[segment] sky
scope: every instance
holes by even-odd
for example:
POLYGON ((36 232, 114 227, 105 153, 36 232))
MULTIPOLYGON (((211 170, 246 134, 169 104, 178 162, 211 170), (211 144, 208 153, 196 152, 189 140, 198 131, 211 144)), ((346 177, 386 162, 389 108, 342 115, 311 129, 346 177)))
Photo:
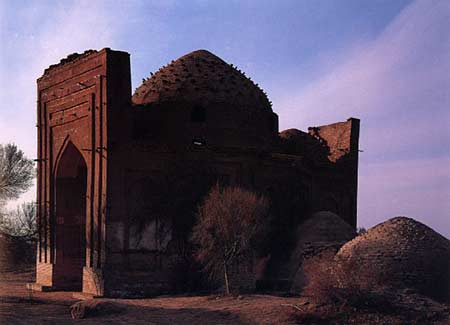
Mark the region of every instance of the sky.
MULTIPOLYGON (((132 84, 133 89, 139 86, 142 79, 172 60, 197 49, 206 49, 240 68, 266 91, 280 120, 280 130, 321 125, 356 117, 361 119, 358 207, 358 225, 368 228, 394 216, 403 215, 416 218, 450 239, 450 0, 381 0, 209 1, 205 0, 113 1, 36 1, 0 0, 0 143, 14 142, 31 158, 36 158, 36 81, 45 68, 71 53, 108 47, 129 52, 131 56, 132 84)), ((34 199, 34 188, 18 201, 34 199)))

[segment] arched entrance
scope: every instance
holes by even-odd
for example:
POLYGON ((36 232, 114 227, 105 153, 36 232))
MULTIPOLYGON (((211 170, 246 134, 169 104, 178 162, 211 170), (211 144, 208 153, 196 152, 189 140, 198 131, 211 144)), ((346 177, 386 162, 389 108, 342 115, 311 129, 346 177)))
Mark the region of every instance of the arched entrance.
POLYGON ((69 142, 64 151, 61 157, 58 165, 56 175, 55 200, 55 232, 56 254, 54 284, 59 289, 73 290, 82 291, 82 286, 83 269, 86 259, 86 198, 87 176, 87 166, 81 154, 73 144, 69 142))

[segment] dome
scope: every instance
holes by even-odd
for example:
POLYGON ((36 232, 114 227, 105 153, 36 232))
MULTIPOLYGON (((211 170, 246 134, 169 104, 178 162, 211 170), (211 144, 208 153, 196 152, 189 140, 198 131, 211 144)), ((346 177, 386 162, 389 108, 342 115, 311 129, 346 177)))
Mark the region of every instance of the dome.
POLYGON ((312 160, 327 162, 328 161, 329 149, 327 146, 320 142, 309 134, 298 129, 292 128, 283 131, 279 133, 279 137, 281 141, 283 147, 286 153, 291 154, 307 157, 312 160))
POLYGON ((356 236, 355 230, 341 218, 333 212, 327 211, 321 211, 315 213, 308 219, 299 225, 296 234, 297 242, 294 250, 291 256, 290 261, 289 271, 292 282, 291 292, 299 292, 303 286, 305 281, 303 274, 302 264, 305 259, 321 253, 326 250, 331 250, 335 253, 346 242, 352 239, 356 236))
POLYGON ((138 117, 139 123, 144 123, 142 129, 151 129, 156 138, 164 139, 166 144, 182 146, 187 149, 194 143, 200 143, 202 147, 228 147, 269 148, 276 139, 278 134, 278 117, 272 110, 270 103, 263 91, 240 71, 206 50, 197 50, 169 63, 143 82, 141 86, 137 88, 132 98, 135 114, 147 115, 149 123, 146 123, 144 118, 138 117))
POLYGON ((351 226, 335 213, 328 211, 320 211, 315 213, 308 219, 299 225, 297 233, 297 237, 302 244, 309 243, 341 243, 346 242, 354 238, 356 234, 354 229, 351 226))
POLYGON ((300 130, 293 128, 289 129, 287 129, 283 131, 281 131, 279 135, 282 139, 291 140, 300 140, 306 138, 309 134, 300 130))
POLYGON ((209 104, 226 103, 242 109, 253 110, 263 110, 272 111, 270 102, 262 90, 239 70, 208 51, 204 50, 197 50, 179 58, 161 69, 144 81, 142 85, 138 87, 132 97, 132 103, 137 104, 147 104, 167 102, 192 102, 208 106, 209 104))
POLYGON ((351 269, 353 274, 352 280, 359 284, 375 283, 377 285, 382 284, 397 288, 410 288, 434 298, 450 300, 450 241, 425 225, 410 218, 402 217, 395 217, 370 229, 364 234, 343 245, 336 256, 336 260, 347 269, 351 269))

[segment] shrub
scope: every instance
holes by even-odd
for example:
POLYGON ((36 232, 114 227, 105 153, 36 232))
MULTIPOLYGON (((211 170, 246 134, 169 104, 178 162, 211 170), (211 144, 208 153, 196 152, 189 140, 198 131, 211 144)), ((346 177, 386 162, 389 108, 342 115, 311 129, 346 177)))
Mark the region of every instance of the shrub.
POLYGON ((196 252, 196 259, 203 264, 210 277, 214 278, 218 273, 222 273, 225 284, 226 293, 230 295, 230 287, 229 270, 230 266, 236 263, 250 251, 258 246, 267 230, 268 221, 268 201, 264 197, 239 187, 230 187, 222 188, 216 184, 198 209, 198 221, 193 230, 192 240, 198 248, 196 252))
POLYGON ((334 252, 327 251, 319 255, 306 260, 303 267, 306 280, 306 285, 303 291, 304 295, 309 297, 317 303, 322 304, 333 304, 337 306, 341 309, 348 307, 359 309, 381 311, 385 313, 392 311, 393 308, 382 292, 383 283, 373 279, 370 275, 370 270, 365 270, 358 266, 357 258, 343 263, 335 259, 334 252), (360 276, 364 281, 356 280, 360 276))
POLYGON ((334 252, 326 251, 318 255, 306 259, 303 263, 303 268, 306 284, 302 293, 317 302, 322 303, 335 303, 339 299, 338 288, 336 278, 333 272, 334 264, 334 252))

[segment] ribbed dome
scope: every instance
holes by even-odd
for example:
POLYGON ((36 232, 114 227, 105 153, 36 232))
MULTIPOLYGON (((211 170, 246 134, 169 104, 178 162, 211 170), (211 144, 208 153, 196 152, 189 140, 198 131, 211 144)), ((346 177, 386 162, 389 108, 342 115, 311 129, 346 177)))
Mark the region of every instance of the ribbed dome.
POLYGON ((263 91, 241 72, 218 57, 206 50, 197 50, 178 59, 163 67, 149 78, 145 80, 141 86, 137 88, 132 98, 133 104, 145 104, 169 102, 191 102, 205 105, 217 103, 227 103, 231 106, 249 110, 263 110, 272 111, 270 103, 263 91))

